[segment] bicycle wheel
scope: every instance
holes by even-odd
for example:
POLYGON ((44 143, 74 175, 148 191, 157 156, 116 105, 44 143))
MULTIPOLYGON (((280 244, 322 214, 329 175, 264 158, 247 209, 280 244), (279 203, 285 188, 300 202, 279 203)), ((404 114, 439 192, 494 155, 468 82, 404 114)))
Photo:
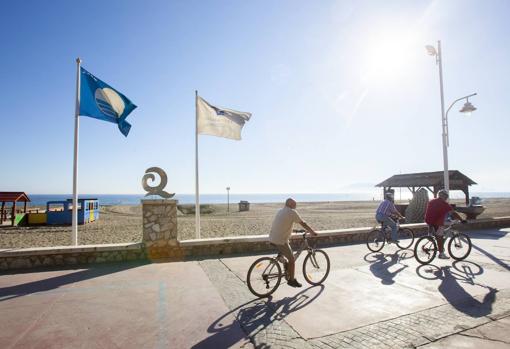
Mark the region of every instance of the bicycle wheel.
POLYGON ((304 260, 303 265, 303 275, 305 279, 309 284, 314 285, 318 285, 322 283, 326 279, 329 274, 330 268, 330 261, 327 253, 322 250, 314 250, 308 253, 304 260))
POLYGON ((463 233, 455 232, 454 233, 448 244, 448 249, 450 256, 454 259, 459 261, 465 259, 470 253, 472 246, 471 240, 468 235, 463 233))
POLYGON ((385 234, 379 229, 375 229, 368 233, 367 238, 366 244, 369 250, 373 252, 379 252, 383 247, 385 243, 385 234))
POLYGON ((268 257, 262 257, 255 261, 250 267, 247 276, 247 285, 250 291, 257 297, 267 297, 277 290, 280 284, 282 276, 281 268, 278 262, 274 258, 268 257))
POLYGON ((411 247, 414 241, 414 233, 411 229, 405 228, 400 228, 398 231, 398 238, 399 242, 397 244, 398 247, 402 249, 407 249, 411 247))
POLYGON ((437 246, 434 238, 430 236, 423 236, 417 240, 414 250, 414 254, 417 261, 421 264, 429 264, 435 258, 437 251, 437 246))

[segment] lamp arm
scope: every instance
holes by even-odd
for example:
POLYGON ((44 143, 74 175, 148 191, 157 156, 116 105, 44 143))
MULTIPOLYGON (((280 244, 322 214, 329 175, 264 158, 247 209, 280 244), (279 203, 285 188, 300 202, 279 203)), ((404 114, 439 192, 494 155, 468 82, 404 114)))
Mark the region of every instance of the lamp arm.
POLYGON ((470 97, 477 95, 477 93, 474 93, 457 99, 454 102, 453 101, 447 110, 445 114, 445 125, 446 141, 448 147, 449 145, 449 141, 448 122, 448 113, 455 104, 460 101, 464 99, 468 99, 470 97))
POLYGON ((447 121, 447 117, 448 113, 453 106, 455 104, 459 101, 464 100, 462 99, 466 99, 473 96, 477 95, 477 93, 473 93, 473 94, 468 95, 460 98, 456 100, 452 103, 451 104, 447 110, 446 113, 446 119, 447 121))

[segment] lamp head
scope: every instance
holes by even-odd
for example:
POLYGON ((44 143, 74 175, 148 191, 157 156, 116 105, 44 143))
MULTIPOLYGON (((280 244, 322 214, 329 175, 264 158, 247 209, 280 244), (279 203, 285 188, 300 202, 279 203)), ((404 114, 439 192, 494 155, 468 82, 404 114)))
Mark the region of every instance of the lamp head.
POLYGON ((429 55, 433 56, 437 56, 437 52, 435 47, 431 45, 426 45, 425 47, 429 55))
POLYGON ((461 108, 460 112, 468 115, 474 111, 475 111, 478 109, 472 105, 469 101, 468 99, 462 108, 461 108))

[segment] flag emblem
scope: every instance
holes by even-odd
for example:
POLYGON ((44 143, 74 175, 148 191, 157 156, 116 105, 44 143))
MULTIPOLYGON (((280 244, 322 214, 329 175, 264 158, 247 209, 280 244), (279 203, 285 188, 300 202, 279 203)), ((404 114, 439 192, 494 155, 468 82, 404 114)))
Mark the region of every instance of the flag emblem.
POLYGON ((105 89, 98 88, 95 92, 95 100, 98 107, 103 113, 109 116, 117 118, 124 113, 125 105, 121 97, 113 90, 109 88, 103 88, 105 89))

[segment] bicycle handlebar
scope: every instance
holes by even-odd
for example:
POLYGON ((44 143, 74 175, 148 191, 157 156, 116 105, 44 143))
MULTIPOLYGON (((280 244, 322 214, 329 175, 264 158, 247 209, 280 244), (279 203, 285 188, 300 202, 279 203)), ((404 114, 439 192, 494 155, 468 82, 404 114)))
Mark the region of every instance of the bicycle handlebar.
POLYGON ((294 234, 295 233, 302 234, 302 236, 305 240, 306 239, 306 235, 309 234, 305 229, 293 229, 294 234))

